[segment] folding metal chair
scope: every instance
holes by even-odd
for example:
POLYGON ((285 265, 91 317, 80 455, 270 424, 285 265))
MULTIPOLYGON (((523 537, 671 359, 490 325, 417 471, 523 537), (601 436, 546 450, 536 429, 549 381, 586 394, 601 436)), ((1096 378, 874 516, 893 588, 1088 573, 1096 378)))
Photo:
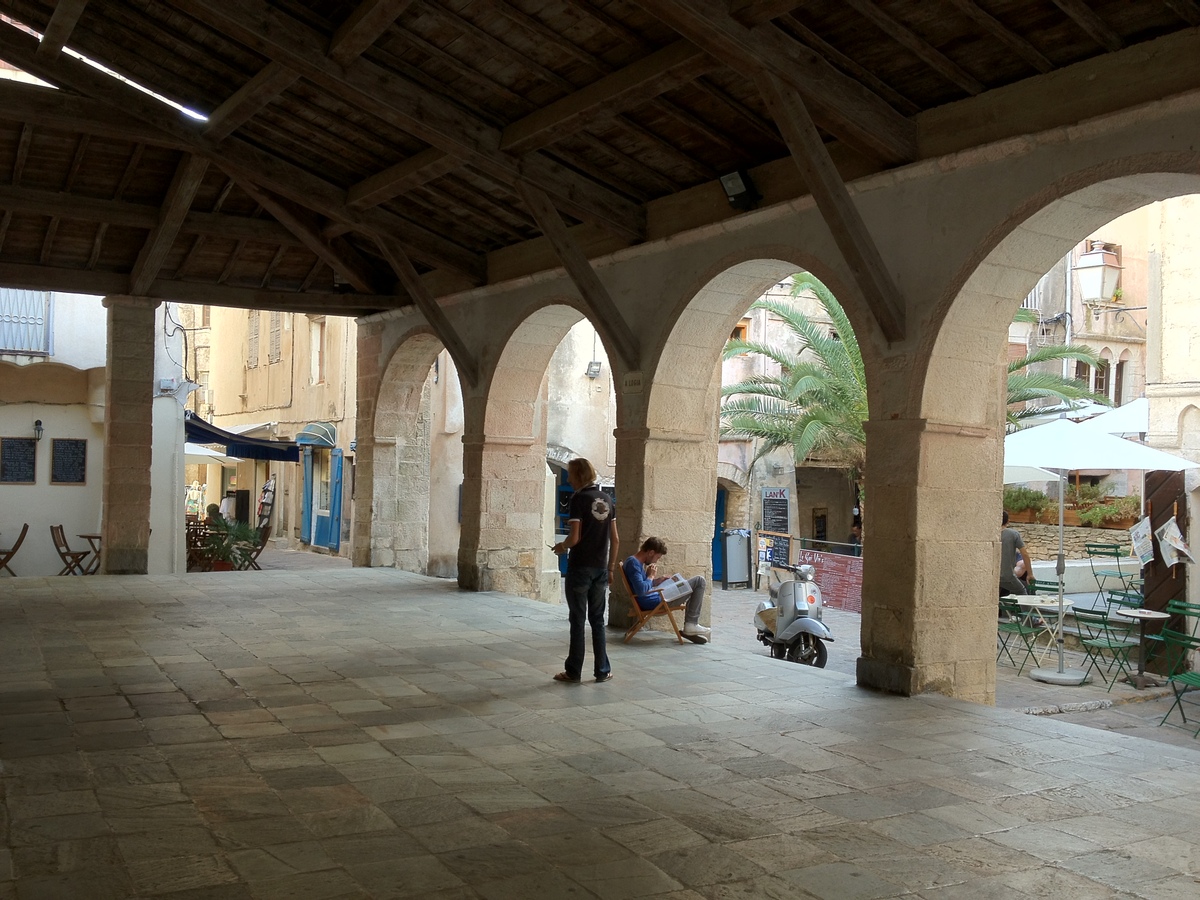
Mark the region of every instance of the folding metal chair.
POLYGON ((1119 561, 1128 555, 1122 545, 1110 543, 1085 543, 1085 548, 1092 573, 1098 585, 1097 600, 1103 599, 1106 592, 1110 590, 1119 590, 1124 591, 1129 589, 1129 580, 1132 576, 1125 573, 1120 569, 1119 561))
POLYGON ((1080 632, 1081 644, 1089 663, 1085 672, 1094 669, 1108 687, 1109 692, 1121 675, 1130 675, 1130 653, 1140 645, 1140 638, 1132 633, 1132 622, 1125 624, 1118 619, 1111 618, 1109 613, 1105 610, 1073 608, 1072 613, 1080 632))
POLYGON ((15 573, 8 565, 20 548, 24 540, 29 529, 29 524, 25 522, 16 541, 11 548, 6 549, 0 548, 0 571, 7 571, 9 575, 15 577, 15 573))
POLYGON ((1020 674, 1023 670, 1024 665, 1032 659, 1037 635, 1044 629, 1029 624, 1029 613, 1020 607, 1017 603, 1001 598, 999 602, 1000 611, 1008 617, 1008 621, 997 622, 998 641, 997 664, 999 664, 1002 656, 1007 658, 1020 674), (1019 664, 1012 654, 1012 649, 1016 649, 1019 656, 1022 645, 1026 653, 1019 664), (1010 643, 1017 642, 1011 650, 1010 643))
MULTIPOLYGON (((1200 700, 1187 698, 1187 694, 1200 688, 1200 673, 1194 672, 1182 671, 1190 654, 1200 649, 1200 638, 1178 632, 1165 628, 1161 634, 1166 649, 1168 673, 1176 669, 1181 670, 1169 675, 1168 682, 1171 686, 1174 694, 1174 702, 1158 725, 1167 724, 1172 712, 1179 709, 1181 724, 1189 728, 1196 723, 1187 721, 1184 703, 1199 704, 1200 700)), ((1200 735, 1200 725, 1192 736, 1200 735)))

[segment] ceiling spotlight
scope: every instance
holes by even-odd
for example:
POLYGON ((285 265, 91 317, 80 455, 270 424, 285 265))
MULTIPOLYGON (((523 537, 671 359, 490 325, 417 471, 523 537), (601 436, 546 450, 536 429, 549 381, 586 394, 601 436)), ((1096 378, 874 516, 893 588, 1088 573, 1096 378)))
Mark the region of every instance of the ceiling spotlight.
POLYGON ((762 198, 758 192, 748 172, 742 168, 726 175, 721 176, 719 180, 732 207, 741 210, 749 210, 754 209, 762 198))

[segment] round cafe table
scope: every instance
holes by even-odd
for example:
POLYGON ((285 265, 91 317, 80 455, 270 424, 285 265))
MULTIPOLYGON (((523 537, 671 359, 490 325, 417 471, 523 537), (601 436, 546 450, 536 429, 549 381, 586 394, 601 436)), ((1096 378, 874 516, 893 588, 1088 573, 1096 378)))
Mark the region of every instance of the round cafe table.
POLYGON ((1140 627, 1138 671, 1128 676, 1126 680, 1138 690, 1151 686, 1161 686, 1162 682, 1154 676, 1146 674, 1144 669, 1146 653, 1146 628, 1148 621, 1163 621, 1170 618, 1169 614, 1159 611, 1138 608, 1136 609, 1125 609, 1114 611, 1115 615, 1125 618, 1137 620, 1140 627))
MULTIPOLYGON (((1059 602, 1057 596, 1044 595, 1040 597, 1036 595, 1008 595, 1005 599, 1017 603, 1030 619, 1037 612, 1043 621, 1043 625, 1035 637, 1035 642, 1045 635, 1047 639, 1046 644, 1038 656, 1038 665, 1042 666, 1049 651, 1054 650, 1061 639, 1062 622, 1059 613, 1059 602)), ((1073 601, 1063 597, 1062 610, 1064 614, 1071 608, 1073 601)))

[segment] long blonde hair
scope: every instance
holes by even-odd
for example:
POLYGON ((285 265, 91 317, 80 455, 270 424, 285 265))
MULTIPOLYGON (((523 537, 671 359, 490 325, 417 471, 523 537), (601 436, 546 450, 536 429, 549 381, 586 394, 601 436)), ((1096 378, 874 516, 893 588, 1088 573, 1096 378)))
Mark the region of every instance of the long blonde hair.
POLYGON ((591 484, 597 480, 597 474, 593 466, 588 459, 580 457, 572 459, 568 464, 568 478, 573 480, 582 486, 591 484))

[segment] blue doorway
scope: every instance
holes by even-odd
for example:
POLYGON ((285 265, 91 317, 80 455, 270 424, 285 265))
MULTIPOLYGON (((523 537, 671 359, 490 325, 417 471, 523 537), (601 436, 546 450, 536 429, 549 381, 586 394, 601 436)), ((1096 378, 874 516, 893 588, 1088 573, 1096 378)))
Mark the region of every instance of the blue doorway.
POLYGON ((724 580, 724 555, 722 551, 722 542, 726 516, 727 490, 718 484, 716 498, 714 536, 712 542, 712 581, 716 583, 724 580))

